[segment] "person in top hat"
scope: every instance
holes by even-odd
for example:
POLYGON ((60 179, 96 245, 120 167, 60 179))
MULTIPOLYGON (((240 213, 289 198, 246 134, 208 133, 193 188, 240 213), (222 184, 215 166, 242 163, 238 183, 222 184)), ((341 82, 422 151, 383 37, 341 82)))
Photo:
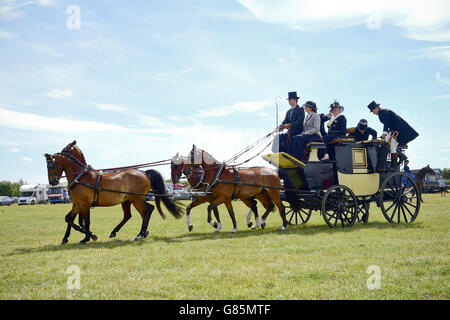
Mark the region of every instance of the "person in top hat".
POLYGON ((303 106, 307 114, 304 123, 304 128, 301 134, 296 136, 292 137, 288 147, 288 153, 298 159, 302 161, 306 161, 306 153, 305 155, 306 146, 310 141, 315 140, 321 140, 320 126, 321 122, 320 115, 317 114, 317 107, 315 102, 311 101, 307 101, 303 106))
POLYGON ((383 124, 383 134, 381 137, 390 142, 391 162, 393 168, 401 164, 407 158, 398 148, 399 145, 405 145, 415 139, 419 134, 403 119, 394 112, 388 109, 380 108, 380 104, 373 101, 367 106, 372 114, 378 115, 379 119, 383 124), (393 135, 395 131, 399 134, 397 136, 393 135))
POLYGON ((325 143, 327 148, 327 154, 320 160, 325 160, 329 159, 332 160, 336 160, 335 151, 335 147, 334 143, 330 143, 334 140, 340 137, 344 137, 346 134, 346 127, 347 121, 345 117, 342 113, 344 111, 344 107, 342 106, 335 100, 330 106, 330 112, 333 114, 327 125, 328 129, 327 135, 323 137, 325 143))
POLYGON ((289 92, 287 99, 291 108, 291 109, 287 111, 285 118, 281 124, 276 130, 283 131, 281 130, 288 129, 287 133, 282 133, 275 137, 272 147, 272 152, 287 152, 289 140, 289 138, 299 134, 303 131, 303 124, 305 117, 305 111, 303 107, 301 109, 298 105, 298 99, 297 92, 289 92))
POLYGON ((377 134, 376 130, 372 129, 373 128, 368 127, 368 123, 366 119, 361 119, 357 125, 356 127, 347 129, 346 132, 348 133, 347 137, 353 137, 355 140, 355 142, 363 141, 368 140, 370 135, 371 135, 373 140, 377 138, 377 134))

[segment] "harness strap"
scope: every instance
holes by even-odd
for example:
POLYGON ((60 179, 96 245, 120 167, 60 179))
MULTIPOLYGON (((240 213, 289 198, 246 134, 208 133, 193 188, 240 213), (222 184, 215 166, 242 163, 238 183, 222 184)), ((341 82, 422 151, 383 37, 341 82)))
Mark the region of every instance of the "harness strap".
POLYGON ((206 192, 208 192, 212 189, 218 184, 220 180, 219 180, 225 166, 226 165, 222 164, 221 165, 218 170, 212 183, 212 184, 207 187, 206 192))
POLYGON ((101 178, 103 174, 104 173, 100 170, 98 173, 95 186, 94 187, 94 191, 95 191, 94 195, 94 199, 92 204, 91 207, 95 207, 98 205, 99 199, 99 194, 102 189, 101 190, 100 184, 101 178))
POLYGON ((232 167, 235 175, 235 180, 236 184, 234 184, 233 192, 232 196, 232 199, 236 200, 238 196, 239 196, 241 183, 240 180, 239 173, 235 166, 232 167), (236 188, 238 189, 236 194, 236 188))

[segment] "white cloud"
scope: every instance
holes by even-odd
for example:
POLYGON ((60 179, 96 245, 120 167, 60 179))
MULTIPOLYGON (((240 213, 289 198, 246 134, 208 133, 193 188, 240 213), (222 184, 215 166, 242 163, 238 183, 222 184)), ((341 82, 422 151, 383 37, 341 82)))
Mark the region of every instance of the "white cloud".
POLYGON ((28 6, 35 5, 42 7, 54 6, 55 1, 51 0, 31 0, 27 1, 7 0, 3 0, 4 5, 0 6, 0 17, 7 18, 15 18, 24 17, 25 15, 23 8, 28 6))
POLYGON ((45 95, 51 98, 60 98, 67 97, 71 97, 75 94, 69 89, 51 89, 45 93, 45 95))
POLYGON ((33 161, 32 160, 32 159, 28 157, 21 157, 21 160, 29 162, 33 161))
POLYGON ((124 107, 111 104, 98 103, 100 104, 96 104, 96 107, 101 110, 108 111, 110 111, 122 113, 127 113, 128 111, 128 109, 124 107))
POLYGON ((365 25, 370 17, 375 14, 381 18, 381 28, 383 23, 390 23, 405 29, 405 36, 426 39, 430 41, 441 41, 447 37, 448 31, 447 27, 450 21, 450 2, 446 0, 430 0, 425 3, 420 0, 386 0, 370 1, 348 0, 337 1, 329 0, 322 1, 312 0, 282 0, 278 1, 264 0, 235 0, 249 10, 258 18, 269 23, 283 24, 296 30, 309 31, 331 28, 340 28, 358 25, 365 25))
POLYGON ((6 31, 0 30, 0 38, 9 39, 11 39, 13 36, 14 35, 6 31))
POLYGON ((444 149, 446 148, 442 149, 439 149, 438 152, 441 153, 446 153, 450 152, 450 149, 444 149))
POLYGON ((20 152, 19 148, 11 148, 10 151, 12 153, 19 153, 20 152))
POLYGON ((445 78, 442 78, 439 72, 437 73, 436 74, 436 78, 441 84, 446 85, 450 85, 450 80, 445 78))
POLYGON ((420 54, 414 57, 415 58, 420 58, 425 57, 431 59, 436 59, 440 60, 445 63, 445 64, 450 66, 450 46, 432 46, 434 47, 429 47, 422 50, 420 50, 420 54))
POLYGON ((424 32, 420 33, 412 32, 408 34, 407 33, 407 37, 415 40, 425 41, 440 42, 445 42, 450 41, 450 33, 449 29, 444 31, 434 32, 424 32))
POLYGON ((216 117, 221 117, 229 115, 236 112, 247 113, 259 111, 263 109, 272 103, 272 100, 258 100, 260 101, 244 102, 238 102, 230 106, 223 106, 209 109, 205 109, 199 110, 195 117, 203 118, 216 117))
POLYGON ((432 99, 443 100, 450 99, 450 95, 439 95, 441 96, 436 96, 430 98, 432 99))

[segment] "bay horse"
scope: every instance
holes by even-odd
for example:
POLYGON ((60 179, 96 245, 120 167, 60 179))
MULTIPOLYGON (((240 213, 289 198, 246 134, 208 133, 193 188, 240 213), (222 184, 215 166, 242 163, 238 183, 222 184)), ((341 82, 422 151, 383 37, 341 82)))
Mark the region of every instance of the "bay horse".
MULTIPOLYGON (((257 167, 241 169, 237 169, 220 163, 213 157, 205 151, 197 148, 194 146, 190 153, 191 166, 190 171, 199 166, 203 168, 208 189, 212 192, 214 199, 208 206, 208 212, 222 203, 226 206, 231 218, 233 225, 232 233, 235 233, 238 229, 232 204, 232 200, 235 198, 245 201, 254 197, 259 197, 261 193, 266 192, 272 203, 278 208, 283 224, 280 230, 285 230, 288 225, 285 215, 285 211, 281 201, 280 193, 281 185, 280 178, 277 172, 265 167, 257 167), (236 184, 218 181, 218 180, 236 182, 236 184)), ((274 207, 269 205, 261 220, 261 227, 265 228, 266 225, 265 220, 274 207)))
POLYGON ((59 153, 44 155, 47 162, 48 177, 49 183, 53 186, 57 185, 64 171, 68 182, 68 187, 73 203, 71 211, 66 215, 65 220, 68 224, 67 229, 61 244, 67 243, 71 227, 86 235, 80 244, 85 244, 92 238, 95 242, 97 238, 90 230, 90 210, 91 206, 107 207, 121 204, 124 214, 123 220, 118 224, 110 234, 110 238, 115 237, 117 233, 131 217, 131 205, 133 205, 140 214, 142 218, 141 230, 134 240, 137 241, 148 236, 148 225, 154 206, 146 202, 147 194, 151 189, 155 194, 155 202, 159 213, 165 218, 160 203, 162 201, 171 214, 176 218, 182 218, 182 210, 180 205, 168 197, 165 188, 164 181, 160 173, 155 170, 142 171, 133 169, 117 172, 110 172, 102 174, 101 171, 95 170, 87 164, 81 151, 76 145, 76 140, 69 144, 59 153), (75 224, 74 219, 78 213, 83 224, 81 227, 75 224))
POLYGON ((414 174, 416 178, 416 184, 418 188, 419 192, 420 200, 422 203, 424 202, 422 198, 422 191, 424 180, 426 175, 429 174, 435 175, 436 174, 434 170, 428 165, 417 171, 417 173, 414 173, 414 174))
MULTIPOLYGON (((189 162, 187 158, 181 156, 177 153, 171 160, 171 177, 174 184, 178 182, 183 173, 192 187, 192 188, 201 191, 206 191, 207 185, 204 180, 205 176, 204 171, 201 167, 194 167, 189 162)), ((266 209, 271 208, 270 210, 274 210, 274 206, 267 193, 263 192, 249 199, 243 199, 243 201, 250 209, 247 215, 247 227, 257 229, 260 225, 260 223, 258 215, 256 198, 258 198, 266 209), (255 216, 255 226, 251 221, 251 215, 253 212, 255 216)), ((210 203, 215 199, 213 195, 203 195, 201 196, 193 196, 196 198, 186 208, 186 221, 189 231, 192 231, 193 226, 190 222, 190 212, 193 208, 206 202, 210 203)), ((219 214, 217 207, 213 207, 212 210, 216 218, 217 222, 213 222, 211 218, 211 211, 208 211, 207 220, 209 224, 216 228, 216 232, 220 231, 222 227, 219 214)))

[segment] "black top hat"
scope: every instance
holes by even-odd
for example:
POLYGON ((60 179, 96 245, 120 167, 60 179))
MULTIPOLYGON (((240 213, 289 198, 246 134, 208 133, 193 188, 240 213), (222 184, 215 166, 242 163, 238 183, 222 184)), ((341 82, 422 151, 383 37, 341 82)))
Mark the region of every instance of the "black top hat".
POLYGON ((330 104, 330 113, 335 107, 339 107, 340 108, 340 112, 343 112, 344 111, 344 107, 340 105, 338 101, 336 99, 334 102, 330 104))
POLYGON ((298 95, 297 97, 297 92, 289 92, 288 95, 288 99, 286 100, 293 99, 299 99, 298 95))
POLYGON ((358 124, 357 127, 360 130, 366 130, 368 126, 368 121, 365 119, 361 119, 358 124))
POLYGON ((307 106, 311 108, 312 108, 313 113, 314 112, 317 112, 317 106, 315 102, 311 101, 306 101, 306 103, 302 106, 306 107, 307 106))
POLYGON ((372 101, 367 107, 371 110, 369 111, 373 111, 375 108, 380 106, 380 104, 378 104, 374 101, 372 101))

